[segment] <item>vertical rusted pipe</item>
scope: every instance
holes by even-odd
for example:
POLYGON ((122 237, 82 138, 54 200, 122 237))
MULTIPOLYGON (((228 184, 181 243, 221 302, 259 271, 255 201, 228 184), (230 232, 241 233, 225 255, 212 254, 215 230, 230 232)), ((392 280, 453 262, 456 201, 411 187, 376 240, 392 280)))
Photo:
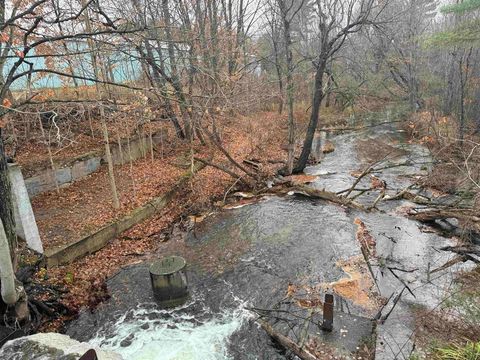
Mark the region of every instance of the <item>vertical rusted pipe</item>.
POLYGON ((331 294, 325 294, 325 299, 323 307, 323 317, 322 330, 330 332, 333 330, 333 320, 334 300, 334 296, 331 294))

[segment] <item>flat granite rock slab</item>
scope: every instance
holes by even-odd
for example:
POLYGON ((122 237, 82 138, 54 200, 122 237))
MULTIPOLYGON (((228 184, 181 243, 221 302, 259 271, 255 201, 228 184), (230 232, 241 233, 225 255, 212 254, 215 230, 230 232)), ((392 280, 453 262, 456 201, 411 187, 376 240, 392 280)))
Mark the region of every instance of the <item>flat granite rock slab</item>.
MULTIPOLYGON (((310 340, 314 339, 319 351, 324 350, 330 354, 334 354, 342 358, 350 358, 351 354, 354 354, 366 347, 374 349, 376 338, 376 322, 372 319, 341 312, 335 312, 333 328, 332 332, 324 331, 317 325, 322 323, 322 314, 310 315, 307 310, 299 312, 295 310, 295 316, 290 318, 287 322, 281 321, 277 322, 273 327, 277 332, 287 337, 294 342, 299 344, 305 336, 306 332, 310 340), (310 318, 309 326, 305 326, 306 322, 306 318, 310 318)), ((281 317, 284 319, 289 317, 282 313, 281 317)))

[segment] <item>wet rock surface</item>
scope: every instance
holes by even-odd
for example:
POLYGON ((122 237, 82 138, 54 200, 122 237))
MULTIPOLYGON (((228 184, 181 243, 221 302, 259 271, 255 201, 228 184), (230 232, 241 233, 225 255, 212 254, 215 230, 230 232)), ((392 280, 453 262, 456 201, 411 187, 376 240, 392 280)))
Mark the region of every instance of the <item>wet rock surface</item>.
MULTIPOLYGON (((65 335, 54 333, 41 333, 34 335, 23 337, 7 342, 0 350, 0 358, 7 360, 47 360, 51 359, 64 360, 76 360, 93 347, 89 344, 81 343, 65 335)), ((106 351, 96 348, 95 350, 99 360, 123 360, 121 356, 112 352, 106 351)))

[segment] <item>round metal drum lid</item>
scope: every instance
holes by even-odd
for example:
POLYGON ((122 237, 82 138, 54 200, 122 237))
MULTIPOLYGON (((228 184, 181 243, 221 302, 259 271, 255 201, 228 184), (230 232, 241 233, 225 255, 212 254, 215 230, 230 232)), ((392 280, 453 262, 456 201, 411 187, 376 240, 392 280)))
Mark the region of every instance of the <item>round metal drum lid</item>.
POLYGON ((185 268, 187 262, 182 257, 176 256, 170 256, 153 262, 150 267, 150 273, 154 275, 169 275, 177 272, 185 268))

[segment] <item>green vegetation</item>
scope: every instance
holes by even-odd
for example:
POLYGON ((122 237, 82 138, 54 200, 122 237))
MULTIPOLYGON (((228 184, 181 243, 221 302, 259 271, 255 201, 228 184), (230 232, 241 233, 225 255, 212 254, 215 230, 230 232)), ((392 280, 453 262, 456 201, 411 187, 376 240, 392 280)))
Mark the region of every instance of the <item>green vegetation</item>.
POLYGON ((480 0, 466 0, 462 2, 457 4, 453 4, 447 5, 442 7, 441 11, 444 13, 449 13, 462 14, 475 10, 480 9, 480 0))
POLYGON ((434 354, 438 359, 443 360, 476 360, 480 359, 480 342, 468 342, 464 345, 452 345, 436 349, 434 354))
MULTIPOLYGON (((455 25, 453 29, 441 32, 434 35, 429 41, 430 45, 437 46, 465 46, 470 47, 478 45, 480 41, 480 19, 469 19, 455 25)), ((460 3, 447 5, 441 8, 441 12, 445 14, 453 14, 457 17, 455 23, 459 23, 458 18, 462 15, 469 15, 480 8, 480 0, 467 0, 460 3)))

